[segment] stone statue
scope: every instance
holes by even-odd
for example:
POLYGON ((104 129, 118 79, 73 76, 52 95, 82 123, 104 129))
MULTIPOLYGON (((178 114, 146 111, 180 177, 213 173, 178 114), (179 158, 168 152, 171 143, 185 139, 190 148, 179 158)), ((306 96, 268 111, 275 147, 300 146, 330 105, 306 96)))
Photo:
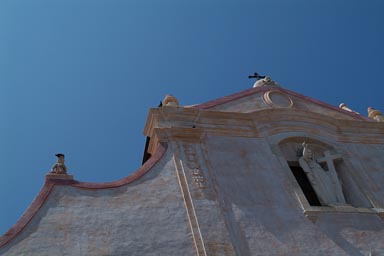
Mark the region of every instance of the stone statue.
POLYGON ((64 163, 64 154, 59 153, 55 155, 58 159, 57 158, 57 163, 55 163, 51 169, 50 173, 57 174, 67 174, 67 168, 64 163))
POLYGON ((334 159, 340 158, 339 155, 332 156, 328 151, 324 152, 325 156, 322 160, 315 160, 312 153, 311 149, 309 149, 307 144, 304 141, 303 146, 303 156, 299 158, 299 164, 306 174, 313 188, 316 193, 321 204, 325 206, 334 206, 347 205, 342 191, 341 184, 337 176, 337 174, 333 164, 334 159), (327 171, 324 170, 319 163, 324 161, 327 163, 328 167, 327 171))

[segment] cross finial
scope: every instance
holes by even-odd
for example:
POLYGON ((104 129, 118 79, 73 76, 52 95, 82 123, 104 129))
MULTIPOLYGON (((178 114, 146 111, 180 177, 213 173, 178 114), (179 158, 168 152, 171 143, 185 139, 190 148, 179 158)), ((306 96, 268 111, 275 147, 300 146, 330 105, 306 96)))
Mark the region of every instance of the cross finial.
POLYGON ((259 75, 256 71, 253 75, 249 75, 248 77, 249 79, 254 78, 258 79, 257 80, 265 78, 267 76, 263 76, 259 75))

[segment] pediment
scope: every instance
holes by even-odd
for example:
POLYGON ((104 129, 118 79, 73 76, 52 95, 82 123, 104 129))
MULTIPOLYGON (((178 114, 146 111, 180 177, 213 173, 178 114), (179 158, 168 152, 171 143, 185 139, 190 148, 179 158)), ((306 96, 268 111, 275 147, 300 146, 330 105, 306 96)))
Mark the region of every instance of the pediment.
POLYGON ((324 115, 338 119, 357 120, 370 120, 356 113, 347 111, 339 108, 288 90, 277 86, 264 86, 246 90, 238 93, 221 98, 202 104, 193 106, 193 107, 206 110, 223 112, 227 112, 250 113, 268 109, 277 109, 281 108, 285 109, 300 110, 324 115))

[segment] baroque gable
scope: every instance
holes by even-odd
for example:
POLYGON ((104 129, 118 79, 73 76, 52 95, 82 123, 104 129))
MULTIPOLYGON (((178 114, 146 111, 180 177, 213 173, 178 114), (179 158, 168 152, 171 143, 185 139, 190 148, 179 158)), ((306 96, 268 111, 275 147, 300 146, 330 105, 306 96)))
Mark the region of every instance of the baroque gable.
POLYGON ((337 119, 356 120, 371 120, 353 111, 349 110, 347 107, 339 108, 305 96, 283 88, 275 84, 258 87, 256 87, 238 93, 198 105, 192 106, 196 108, 213 111, 245 113, 250 113, 270 109, 290 109, 293 111, 303 111, 311 113, 316 113, 337 119))

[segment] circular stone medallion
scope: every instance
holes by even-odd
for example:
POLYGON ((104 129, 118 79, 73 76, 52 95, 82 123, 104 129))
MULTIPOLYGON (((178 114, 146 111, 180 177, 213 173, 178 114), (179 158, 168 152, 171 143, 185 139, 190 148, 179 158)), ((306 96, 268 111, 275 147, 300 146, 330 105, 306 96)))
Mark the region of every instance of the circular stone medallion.
POLYGON ((286 108, 292 108, 293 104, 293 102, 291 98, 285 94, 284 94, 277 90, 272 90, 265 93, 264 92, 263 98, 265 102, 266 103, 271 106, 275 107, 286 108))

